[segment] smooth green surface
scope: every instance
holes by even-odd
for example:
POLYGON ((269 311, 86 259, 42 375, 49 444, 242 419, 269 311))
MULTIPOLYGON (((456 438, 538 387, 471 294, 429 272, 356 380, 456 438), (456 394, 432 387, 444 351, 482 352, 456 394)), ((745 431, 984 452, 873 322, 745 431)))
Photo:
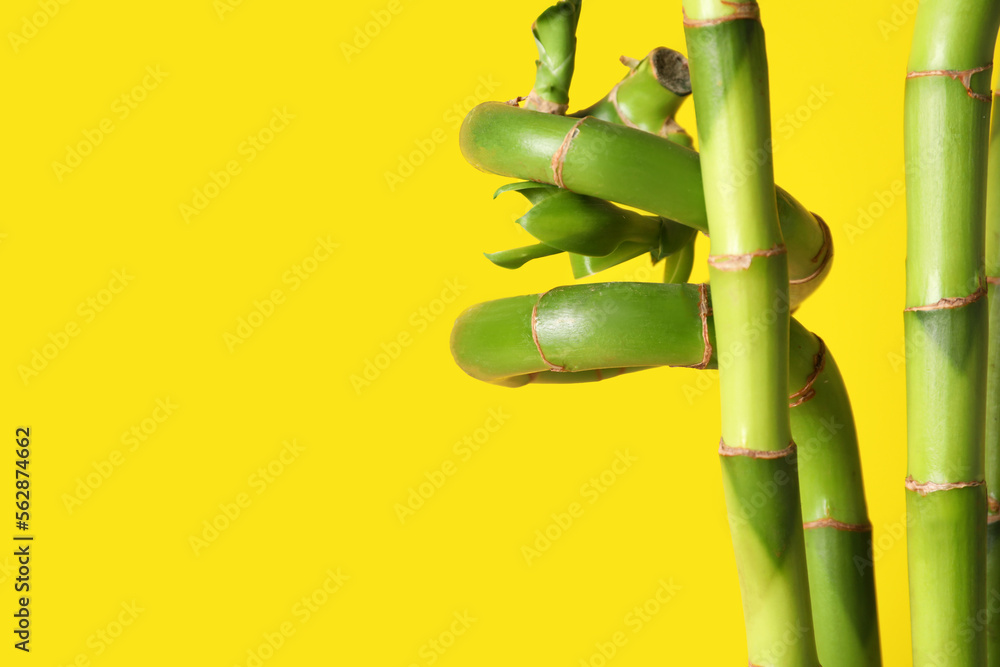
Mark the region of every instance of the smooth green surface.
MULTIPOLYGON (((564 183, 569 190, 641 209, 705 232, 708 228, 700 160, 697 153, 671 140, 642 131, 590 118, 582 121, 565 157, 562 174, 564 183)), ((465 117, 460 134, 460 144, 464 157, 476 167, 492 173, 549 184, 553 183, 552 159, 577 120, 572 118, 520 109, 502 103, 488 102, 476 107, 465 117)), ((775 192, 784 241, 788 249, 789 275, 792 280, 804 279, 816 272, 823 260, 824 235, 817 219, 798 202, 780 188, 775 192)), ((805 284, 792 286, 790 291, 793 307, 799 304, 820 285, 832 262, 827 262, 821 275, 805 284)))
MULTIPOLYGON (((905 91, 905 130, 907 221, 907 307, 932 306, 944 298, 967 298, 985 285, 984 254, 990 70, 1000 13, 1000 2, 980 0, 922 0, 916 17, 905 91), (981 72, 964 76, 957 72, 981 67, 981 72), (911 76, 924 71, 931 76, 911 76)), ((961 307, 904 313, 907 348, 907 419, 908 473, 916 482, 973 483, 985 480, 985 414, 987 350, 987 302, 983 299, 961 307)), ((910 615, 914 666, 980 666, 986 664, 987 652, 985 625, 975 620, 986 613, 986 486, 934 490, 924 495, 907 490, 910 615)))
POLYGON ((609 122, 637 128, 661 136, 677 134, 680 127, 669 123, 690 93, 690 77, 683 77, 669 84, 675 89, 668 88, 657 74, 657 64, 676 58, 686 62, 682 55, 663 47, 658 47, 640 61, 615 87, 613 91, 593 105, 569 115, 576 118, 591 116, 609 122))

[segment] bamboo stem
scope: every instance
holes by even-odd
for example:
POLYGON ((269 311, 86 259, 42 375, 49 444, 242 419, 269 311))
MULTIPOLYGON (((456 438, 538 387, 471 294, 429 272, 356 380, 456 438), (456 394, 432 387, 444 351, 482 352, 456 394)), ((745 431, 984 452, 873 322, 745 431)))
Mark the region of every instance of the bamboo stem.
MULTIPOLYGON (((718 362, 714 319, 708 286, 641 283, 602 283, 555 288, 544 294, 513 297, 472 306, 458 317, 452 333, 451 349, 459 367, 476 379, 512 387, 528 384, 592 382, 658 366, 717 368, 718 362)), ((854 422, 846 390, 833 356, 819 340, 793 319, 790 330, 789 403, 792 437, 798 445, 798 471, 809 577, 819 650, 825 667, 875 667, 881 664, 870 531, 854 422)))
MULTIPOLYGON (((460 145, 466 160, 482 170, 515 178, 557 185, 576 192, 645 210, 704 232, 709 231, 699 154, 668 140, 646 132, 590 118, 576 119, 524 110, 503 103, 489 102, 477 106, 466 117, 461 128, 460 145)), ((791 304, 793 309, 820 285, 832 265, 833 245, 826 225, 780 188, 775 193, 784 242, 788 250, 791 304)), ((753 174, 762 153, 741 156, 735 184, 753 174)))
POLYGON ((687 59, 677 51, 659 46, 633 66, 628 59, 622 58, 623 62, 630 65, 629 73, 611 89, 607 95, 593 105, 568 115, 577 118, 590 116, 609 122, 641 130, 667 138, 687 147, 691 147, 690 137, 673 118, 691 91, 687 59))
POLYGON ((908 462, 907 493, 910 608, 914 665, 982 666, 987 662, 986 634, 979 616, 986 610, 986 539, 985 424, 987 307, 984 265, 984 219, 991 60, 1000 16, 1000 3, 983 0, 923 0, 916 17, 905 92, 905 143, 907 167, 907 290, 904 320, 907 343, 907 422, 908 462))
POLYGON ((756 2, 723 2, 719 0, 684 0, 685 29, 701 153, 703 183, 711 243, 709 267, 720 354, 733 360, 720 368, 722 431, 720 450, 727 507, 743 603, 749 661, 755 665, 773 665, 780 646, 781 664, 797 667, 819 667, 812 615, 797 474, 793 466, 797 449, 791 435, 788 404, 789 276, 787 253, 779 224, 772 167, 768 75, 763 31, 756 2), (761 507, 749 499, 780 476, 789 478, 761 507), (759 154, 756 169, 745 175, 738 170, 744 159, 759 154), (797 627, 795 641, 788 642, 788 628, 797 627))

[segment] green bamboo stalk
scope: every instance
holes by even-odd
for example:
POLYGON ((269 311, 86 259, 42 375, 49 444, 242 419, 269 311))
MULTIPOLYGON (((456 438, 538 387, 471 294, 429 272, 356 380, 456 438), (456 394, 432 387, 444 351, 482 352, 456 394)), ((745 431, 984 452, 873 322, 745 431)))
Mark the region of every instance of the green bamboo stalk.
POLYGON ((577 118, 591 116, 605 121, 638 129, 667 138, 672 138, 676 142, 691 148, 691 138, 674 119, 676 112, 691 93, 691 87, 687 59, 677 51, 659 46, 640 61, 633 61, 622 56, 622 62, 629 67, 629 73, 611 89, 607 95, 593 105, 568 115, 577 118))
MULTIPOLYGON (((546 293, 508 298, 472 306, 458 317, 452 333, 451 348, 458 365, 475 379, 511 387, 543 383, 591 382, 658 366, 716 368, 718 364, 714 318, 707 286, 639 283, 601 283, 556 288, 546 293)), ((847 393, 835 361, 819 340, 793 319, 791 323, 789 385, 797 389, 789 395, 792 437, 799 445, 798 468, 809 578, 820 656, 825 667, 874 667, 881 664, 870 531, 855 426, 847 393)))
POLYGON ((575 66, 576 31, 583 0, 561 0, 545 10, 532 25, 532 32, 535 40, 539 58, 536 62, 536 77, 534 86, 526 99, 526 108, 546 113, 563 114, 568 110, 569 89, 575 66))
POLYGON ((763 31, 755 1, 684 0, 685 28, 700 145, 704 189, 711 241, 709 265, 720 355, 730 355, 732 362, 719 368, 723 436, 719 448, 732 540, 741 589, 750 665, 772 665, 780 648, 783 666, 819 667, 812 614, 797 473, 792 466, 797 452, 791 435, 788 404, 789 276, 787 253, 779 223, 770 150, 771 145, 768 76, 763 31), (751 504, 749 499, 779 474, 789 478, 761 508, 751 504), (761 156, 749 174, 739 171, 743 160, 752 155, 761 156), (790 627, 799 630, 794 641, 787 640, 790 627))
POLYGON ((1000 190, 1000 105, 994 92, 993 103, 993 120, 989 143, 985 251, 985 263, 988 286, 988 355, 985 440, 986 478, 988 498, 987 541, 987 607, 990 611, 987 626, 987 654, 989 667, 1000 667, 1000 616, 996 615, 1000 607, 1000 291, 1000 190))
POLYGON ((908 552, 913 665, 982 666, 987 660, 985 624, 977 618, 986 611, 986 546, 985 425, 987 305, 985 298, 984 251, 990 69, 1000 14, 1000 3, 990 0, 923 0, 916 16, 905 91, 905 134, 908 232, 905 331, 907 340, 908 552))
MULTIPOLYGON (((474 108, 464 119, 460 134, 461 149, 468 162, 482 170, 515 178, 558 185, 580 194, 588 195, 644 210, 705 232, 709 231, 699 154, 650 133, 589 118, 577 119, 535 112, 489 101, 474 108)), ((791 303, 793 309, 819 286, 830 269, 833 249, 828 227, 780 188, 776 194, 784 241, 788 251, 791 303)), ((762 154, 740 156, 738 181, 752 174, 762 154)))

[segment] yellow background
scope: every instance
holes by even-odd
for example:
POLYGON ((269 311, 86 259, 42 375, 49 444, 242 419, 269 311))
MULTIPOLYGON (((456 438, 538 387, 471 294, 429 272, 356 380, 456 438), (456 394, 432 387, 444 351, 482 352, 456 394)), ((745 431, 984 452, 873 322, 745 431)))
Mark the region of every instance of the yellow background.
MULTIPOLYGON (((447 345, 452 320, 471 304, 572 282, 565 259, 541 260, 514 272, 496 268, 480 254, 529 242, 513 220, 527 209, 518 196, 489 197, 504 180, 469 168, 458 151, 457 118, 475 102, 526 95, 533 83, 534 47, 528 27, 547 2, 470 3, 406 0, 339 3, 242 1, 222 8, 211 0, 156 3, 69 0, 22 43, 26 21, 53 1, 8 0, 0 11, 4 138, 0 271, 3 329, 0 431, 32 428, 32 652, 12 649, 13 556, 0 556, 3 665, 253 665, 269 635, 292 629, 262 665, 580 665, 621 630, 629 639, 609 664, 745 664, 742 614, 715 452, 719 417, 715 375, 682 369, 650 371, 593 385, 499 388, 472 381, 453 364, 447 345), (585 513, 529 566, 521 551, 557 513, 582 500, 585 513), (454 473, 403 523, 395 506, 451 460, 454 473), (620 450, 638 459, 591 505, 580 487, 611 465, 620 450), (656 593, 662 579, 680 590, 636 633, 625 616, 656 593), (225 338, 277 289, 283 302, 239 345, 225 338), (492 409, 508 416, 467 461, 452 446, 485 425, 492 409), (113 129, 67 174, 52 166, 103 124, 113 129), (232 161, 238 170, 196 216, 181 210, 232 161), (409 341, 368 386, 351 382, 402 333, 409 341), (268 127, 276 110, 294 116, 251 161, 244 142, 268 127), (260 475, 292 439, 302 449, 266 484, 260 475), (466 612, 474 620, 443 654, 432 648, 466 612), (35 376, 17 370, 60 339, 64 344, 35 376), (422 143, 426 155, 402 182, 386 182, 422 143), (206 522, 226 525, 220 504, 237 517, 202 547, 206 522), (325 261, 310 262, 320 238, 337 245, 325 261), (122 269, 132 278, 117 294, 105 291, 122 269), (122 436, 134 427, 148 432, 134 449, 122 436), (316 269, 299 285, 288 277, 296 266, 316 269), (158 423, 157 399, 178 406, 158 423), (123 118, 122 96, 143 97, 123 118), (302 598, 324 601, 305 616, 302 598), (90 316, 86 300, 108 301, 90 316), (438 301, 450 283, 457 299, 438 301), (61 339, 71 322, 79 334, 61 339)), ((777 182, 829 222, 837 249, 833 273, 797 317, 826 340, 848 383, 856 413, 874 535, 884 659, 891 666, 909 661, 904 519, 905 432, 902 322, 905 220, 902 198, 902 90, 915 1, 829 4, 780 1, 763 7, 768 43, 777 182), (817 89, 828 99, 809 107, 817 89)), ((587 1, 581 20, 573 108, 596 101, 624 74, 618 55, 640 57, 659 44, 684 50, 679 3, 587 1)), ((597 278, 642 277, 643 258, 597 278)), ((694 131, 693 106, 687 103, 678 120, 694 131)), ((693 281, 706 278, 703 239, 693 281)), ((13 441, 0 467, 14 468, 13 441)))

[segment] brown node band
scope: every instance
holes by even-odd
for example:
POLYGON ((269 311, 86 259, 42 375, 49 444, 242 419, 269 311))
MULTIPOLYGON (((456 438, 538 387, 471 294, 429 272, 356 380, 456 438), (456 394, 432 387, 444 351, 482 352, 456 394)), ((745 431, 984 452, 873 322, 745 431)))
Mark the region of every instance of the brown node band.
POLYGON ((768 249, 755 250, 749 253, 726 255, 709 255, 708 262, 710 266, 718 270, 728 272, 733 272, 750 269, 749 268, 753 259, 759 257, 767 257, 785 254, 787 250, 784 244, 778 244, 768 249))
POLYGON ((702 326, 702 333, 704 345, 704 351, 702 361, 696 364, 677 366, 679 367, 701 369, 706 369, 710 362, 713 350, 710 340, 708 323, 707 319, 711 314, 711 309, 708 303, 708 286, 705 282, 698 285, 700 299, 699 300, 699 314, 702 326))
POLYGON ((851 532, 872 532, 872 526, 870 523, 860 524, 851 524, 839 521, 832 518, 825 518, 803 523, 803 530, 822 528, 833 528, 837 530, 851 532))
POLYGON ((833 257, 834 251, 831 230, 823 218, 812 212, 813 217, 817 220, 823 235, 823 243, 817 253, 811 260, 813 262, 820 261, 818 267, 809 275, 803 278, 791 279, 788 281, 792 285, 797 285, 804 284, 813 280, 822 274, 833 257))
POLYGON ((732 7, 734 11, 731 15, 706 19, 690 19, 682 9, 683 17, 683 25, 686 27, 706 27, 736 20, 749 20, 760 21, 760 11, 759 6, 755 3, 747 3, 729 2, 723 0, 722 4, 732 7))
POLYGON ((635 73, 634 68, 632 72, 616 84, 609 92, 607 96, 608 101, 610 102, 619 118, 625 126, 635 129, 642 129, 629 118, 627 116, 620 107, 617 98, 617 93, 620 85, 635 73))
POLYGON ((905 308, 903 312, 916 312, 960 308, 975 302, 985 296, 987 292, 985 284, 968 296, 962 297, 945 297, 933 304, 921 306, 917 306, 905 308))
POLYGON ((533 88, 526 99, 529 104, 534 105, 535 109, 540 112, 558 115, 565 115, 568 110, 568 104, 555 103, 544 99, 539 96, 533 88))
POLYGON ((533 308, 531 318, 531 332, 532 338, 541 359, 551 372, 568 372, 565 367, 556 365, 550 362, 545 355, 542 349, 539 339, 537 329, 537 316, 538 306, 543 298, 549 292, 541 293, 533 308))
POLYGON ((736 457, 740 456, 758 459, 777 459, 784 458, 792 454, 796 451, 796 446, 793 440, 789 444, 785 449, 773 451, 767 450, 757 450, 745 448, 731 447, 726 444, 721 437, 718 452, 720 456, 729 457, 736 457))
POLYGON ((1000 514, 988 514, 987 519, 987 525, 992 524, 997 522, 1000 521, 1000 514))
POLYGON ((505 102, 505 104, 510 106, 519 107, 520 103, 528 99, 528 97, 519 96, 505 102))
POLYGON ((988 507, 988 511, 992 514, 996 514, 1000 515, 1000 501, 999 501, 991 495, 988 495, 987 498, 988 507))
POLYGON ((984 480, 975 481, 953 482, 947 482, 943 483, 935 482, 918 482, 912 476, 908 476, 905 481, 905 486, 906 490, 915 492, 922 496, 935 492, 982 486, 986 484, 984 480))
POLYGON ((1000 277, 996 276, 987 276, 986 279, 987 284, 998 285, 1000 285, 1000 277))
POLYGON ((561 188, 565 188, 562 176, 563 164, 571 143, 580 132, 580 126, 587 117, 585 117, 576 121, 564 138, 560 146, 551 159, 551 166, 554 184, 561 188))
POLYGON ((813 385, 825 366, 826 346, 822 338, 816 336, 819 343, 819 348, 817 352, 814 356, 814 367, 812 372, 808 377, 803 387, 799 390, 789 396, 789 408, 794 408, 806 402, 815 396, 816 392, 813 385))
POLYGON ((923 77, 938 76, 946 76, 955 80, 959 80, 964 86, 969 97, 981 101, 990 102, 992 97, 974 92, 971 88, 971 78, 974 74, 988 70, 992 67, 992 62, 985 65, 965 70, 935 70, 908 72, 906 76, 907 79, 923 77))

